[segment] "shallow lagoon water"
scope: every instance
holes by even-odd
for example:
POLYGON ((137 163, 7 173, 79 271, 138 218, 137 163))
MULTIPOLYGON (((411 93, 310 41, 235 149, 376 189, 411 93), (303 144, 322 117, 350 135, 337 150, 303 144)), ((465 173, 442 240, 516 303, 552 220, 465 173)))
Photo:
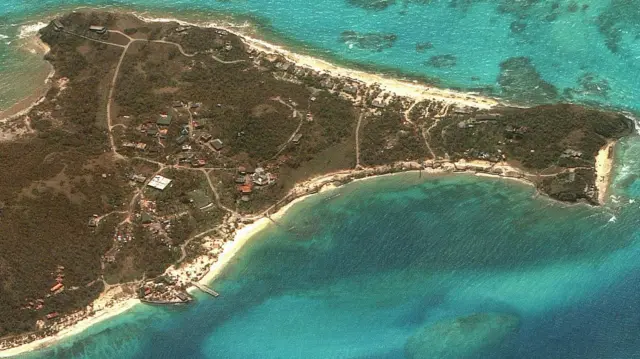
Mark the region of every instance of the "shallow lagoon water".
MULTIPOLYGON (((529 358, 639 358, 640 286, 638 204, 628 202, 640 197, 640 141, 633 137, 618 145, 614 198, 606 208, 562 205, 535 195, 533 189, 516 183, 465 176, 419 178, 414 173, 385 177, 351 185, 312 198, 295 206, 278 227, 274 226, 255 237, 214 285, 223 295, 215 301, 201 296, 195 305, 178 309, 140 306, 49 349, 23 356, 31 358, 398 358, 410 357, 529 358), (448 346, 440 338, 467 345, 448 346)), ((391 1, 386 9, 368 10, 342 0, 304 1, 139 1, 125 4, 138 10, 165 13, 218 11, 260 19, 263 34, 317 55, 380 69, 436 78, 441 85, 465 88, 491 87, 491 92, 508 99, 544 102, 568 99, 636 110, 640 106, 633 94, 640 90, 636 9, 640 3, 598 0, 583 4, 566 1, 514 2, 391 1), (344 30, 356 31, 345 44, 340 38, 344 30)), ((41 12, 50 11, 62 2, 48 0, 29 2, 13 0, 0 3, 0 108, 29 92, 28 67, 40 60, 14 48, 24 24, 34 23, 41 12)), ((118 1, 65 1, 63 6, 90 5, 125 5, 118 1)))
MULTIPOLYGON (((594 208, 583 205, 566 206, 536 195, 532 188, 513 182, 462 175, 421 178, 414 172, 358 182, 311 198, 294 206, 280 222, 257 235, 213 285, 222 295, 217 300, 199 296, 196 304, 179 310, 140 306, 132 311, 46 351, 24 356, 31 358, 252 358, 536 358, 547 357, 576 358, 640 358, 640 341, 635 333, 640 329, 640 310, 636 307, 640 296, 640 232, 637 228, 638 205, 627 204, 618 208, 594 208), (406 344, 418 335, 422 346, 406 344)), ((632 156, 622 148, 618 156, 632 156)))
POLYGON ((427 1, 417 0, 322 0, 318 1, 278 0, 215 1, 209 0, 149 1, 79 0, 61 1, 55 0, 29 1, 7 0, 0 3, 0 33, 7 38, 0 41, 0 106, 19 94, 3 89, 15 79, 16 50, 9 42, 14 42, 22 24, 36 22, 39 14, 50 13, 60 7, 71 9, 77 6, 126 7, 137 11, 167 16, 207 18, 208 14, 228 14, 240 19, 252 18, 262 34, 270 39, 290 45, 296 50, 376 70, 429 78, 441 86, 481 91, 517 102, 540 102, 573 101, 637 110, 640 106, 634 94, 640 90, 640 38, 636 35, 640 24, 639 1, 597 0, 582 3, 574 0, 528 2, 509 0, 461 1, 453 0, 427 1), (344 31, 351 31, 355 36, 343 36, 344 31))

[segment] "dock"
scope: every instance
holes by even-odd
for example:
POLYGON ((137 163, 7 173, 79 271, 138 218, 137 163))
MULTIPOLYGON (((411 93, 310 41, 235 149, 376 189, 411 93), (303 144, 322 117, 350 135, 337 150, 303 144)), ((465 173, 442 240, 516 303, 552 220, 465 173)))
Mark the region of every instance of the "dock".
POLYGON ((195 282, 191 282, 191 284, 203 292, 204 292, 214 297, 218 297, 220 295, 217 292, 205 285, 195 282))

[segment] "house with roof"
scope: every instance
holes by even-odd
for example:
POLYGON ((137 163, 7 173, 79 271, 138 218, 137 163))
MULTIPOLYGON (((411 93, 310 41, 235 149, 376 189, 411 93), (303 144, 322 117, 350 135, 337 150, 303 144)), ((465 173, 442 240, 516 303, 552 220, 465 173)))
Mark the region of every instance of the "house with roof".
POLYGON ((244 195, 247 195, 252 193, 252 185, 250 184, 243 184, 245 185, 240 185, 237 187, 239 192, 244 195))
POLYGON ((215 150, 219 151, 224 147, 223 142, 219 139, 214 139, 211 143, 215 150))
POLYGON ((90 31, 100 34, 103 34, 107 32, 107 28, 105 26, 97 25, 91 25, 89 28, 90 31))
POLYGON ((179 145, 181 145, 185 143, 188 137, 184 135, 180 135, 175 139, 175 143, 179 145))
POLYGON ((172 181, 173 180, 167 178, 160 175, 156 175, 147 185, 147 186, 160 190, 164 190, 172 181))
POLYGON ((157 125, 160 126, 170 126, 170 125, 172 121, 172 116, 173 115, 169 114, 164 115, 160 114, 156 122, 157 125))
POLYGON ((57 19, 55 19, 54 21, 53 19, 53 24, 55 32, 56 31, 60 31, 64 29, 64 25, 57 19))

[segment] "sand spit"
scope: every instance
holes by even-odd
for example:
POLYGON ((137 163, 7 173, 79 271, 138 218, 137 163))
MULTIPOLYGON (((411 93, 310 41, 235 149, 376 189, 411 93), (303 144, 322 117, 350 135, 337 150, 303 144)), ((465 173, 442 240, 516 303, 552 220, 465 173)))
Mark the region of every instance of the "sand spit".
POLYGON ((615 141, 609 141, 604 147, 600 149, 596 157, 595 167, 596 173, 596 187, 598 191, 598 201, 601 205, 605 203, 611 177, 611 172, 613 167, 614 155, 615 141))

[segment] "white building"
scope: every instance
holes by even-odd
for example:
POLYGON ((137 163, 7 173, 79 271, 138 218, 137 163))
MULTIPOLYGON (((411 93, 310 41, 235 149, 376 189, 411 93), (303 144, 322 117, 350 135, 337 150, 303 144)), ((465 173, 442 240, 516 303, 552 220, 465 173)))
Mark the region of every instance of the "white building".
POLYGON ((148 184, 149 187, 155 188, 159 190, 163 190, 170 184, 172 180, 159 175, 156 175, 148 184))

